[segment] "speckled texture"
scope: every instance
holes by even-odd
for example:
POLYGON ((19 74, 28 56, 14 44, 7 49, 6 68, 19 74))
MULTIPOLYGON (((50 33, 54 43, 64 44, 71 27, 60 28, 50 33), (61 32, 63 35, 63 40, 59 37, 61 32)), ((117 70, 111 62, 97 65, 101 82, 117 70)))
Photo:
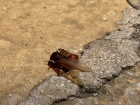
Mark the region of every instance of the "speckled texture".
POLYGON ((127 0, 128 3, 134 8, 140 10, 140 0, 127 0))
POLYGON ((59 103, 54 104, 56 105, 96 105, 97 104, 94 98, 93 100, 92 97, 88 97, 90 98, 80 98, 82 99, 78 98, 80 99, 76 98, 70 98, 66 101, 59 103))
MULTIPOLYGON (((129 66, 133 66, 136 62, 140 61, 140 60, 137 54, 134 50, 132 42, 129 40, 124 39, 120 42, 122 43, 117 43, 110 40, 97 40, 90 44, 87 50, 85 50, 83 56, 82 55, 82 60, 88 64, 93 70, 94 77, 95 75, 97 80, 99 78, 104 79, 110 79, 114 76, 117 76, 123 68, 129 66)), ((89 87, 93 87, 91 83, 87 81, 86 80, 85 84, 89 84, 89 87)), ((84 76, 81 76, 81 81, 83 77, 84 79, 84 76)), ((87 80, 89 80, 88 78, 87 80)), ((95 83, 94 84, 95 86, 95 83)))
POLYGON ((30 96, 28 100, 19 104, 20 105, 27 105, 27 103, 32 103, 36 105, 36 104, 39 105, 44 105, 45 102, 45 105, 52 104, 53 102, 63 100, 70 96, 74 95, 79 93, 79 87, 71 82, 71 81, 64 78, 65 77, 55 76, 51 76, 49 77, 48 77, 44 83, 43 83, 38 87, 34 89, 33 90, 30 94, 30 96))
MULTIPOLYGON (((131 8, 127 8, 125 12, 124 11, 125 16, 124 16, 123 20, 128 20, 128 16, 129 17, 129 21, 128 24, 125 21, 123 28, 126 27, 126 23, 129 27, 127 27, 127 30, 121 29, 117 31, 113 31, 108 34, 104 39, 97 40, 93 42, 92 42, 88 45, 86 45, 86 51, 85 49, 82 56, 82 60, 90 66, 93 70, 94 77, 96 74, 96 79, 99 80, 98 78, 105 79, 110 79, 114 76, 117 76, 123 68, 130 66, 133 66, 136 62, 140 61, 140 59, 137 54, 137 52, 136 52, 139 47, 139 39, 138 41, 139 35, 137 35, 137 39, 133 37, 133 35, 137 29, 138 28, 133 27, 133 24, 139 24, 139 21, 136 20, 139 19, 139 11, 135 10, 131 8), (125 14, 129 11, 131 11, 130 14, 125 14)), ((91 83, 87 81, 83 84, 89 84, 89 87, 93 87, 91 83)), ((81 78, 82 81, 84 77, 84 76, 80 76, 81 78)), ((122 20, 120 23, 124 23, 122 20)), ((101 81, 102 84, 105 81, 101 81)), ((95 87, 95 82, 94 85, 95 87)), ((89 80, 88 78, 87 80, 89 80)), ((89 76, 90 78, 90 75, 89 76)), ((98 85, 97 86, 98 88, 98 85)))
POLYGON ((126 69, 116 78, 112 80, 107 82, 96 94, 97 95, 91 94, 93 95, 87 98, 70 98, 66 100, 68 101, 64 101, 54 104, 57 105, 80 105, 82 101, 83 103, 81 104, 89 105, 93 104, 91 105, 139 105, 140 103, 140 95, 139 97, 140 91, 140 70, 139 72, 140 67, 140 63, 139 63, 132 68, 126 69), (86 99, 86 103, 85 101, 86 99))
POLYGON ((20 102, 23 101, 23 98, 20 96, 16 94, 9 94, 9 96, 3 100, 3 101, 2 105, 16 105, 20 102))
MULTIPOLYGON (((138 10, 136 10, 132 8, 126 8, 123 13, 123 19, 119 22, 117 23, 119 24, 123 24, 131 27, 132 25, 136 24, 140 24, 140 19, 139 14, 140 16, 140 11, 138 10)), ((129 31, 129 30, 128 29, 128 31, 129 31)))
MULTIPOLYGON (((94 105, 139 105, 140 103, 140 96, 139 98, 140 90, 140 82, 139 84, 140 78, 140 64, 139 62, 135 64, 133 68, 129 67, 127 67, 128 65, 133 66, 133 59, 130 59, 130 57, 128 57, 132 55, 127 55, 128 54, 130 54, 129 49, 130 51, 134 50, 133 51, 134 56, 136 54, 140 55, 140 50, 138 50, 139 46, 139 38, 140 34, 135 34, 137 30, 138 32, 139 30, 139 26, 137 23, 137 18, 139 18, 139 12, 131 8, 127 8, 123 13, 128 15, 126 18, 127 20, 130 16, 131 19, 131 16, 130 15, 135 14, 135 18, 133 18, 133 20, 130 19, 130 22, 127 23, 122 26, 119 31, 115 31, 110 33, 110 35, 105 37, 105 40, 110 40, 111 42, 118 43, 117 45, 122 45, 120 44, 127 46, 126 50, 124 47, 124 46, 119 48, 123 48, 122 51, 122 53, 124 48, 124 52, 128 52, 126 54, 127 56, 123 56, 125 59, 121 59, 119 64, 123 64, 124 65, 122 70, 118 77, 114 78, 113 80, 109 81, 101 87, 97 93, 92 94, 92 96, 85 98, 78 99, 76 98, 66 100, 68 101, 63 101, 59 103, 54 104, 57 105, 72 105, 70 104, 76 105, 80 105, 80 102, 84 102, 81 104, 91 105, 91 103, 94 105), (130 65, 128 62, 124 62, 125 60, 126 58, 128 60, 126 61, 131 61, 130 65), (122 36, 116 33, 124 33, 122 36), (137 27, 132 27, 135 26, 131 23, 135 23, 137 27), (127 43, 130 43, 131 45, 132 46, 128 46, 127 43), (134 22, 131 22, 132 20, 134 22), (86 102, 83 101, 86 100, 86 102), (134 21, 135 19, 136 21, 134 21), (132 12, 129 12, 130 11, 132 12), (132 49, 133 48, 135 49, 132 49), (88 100, 89 99, 91 100, 88 100), (80 101, 77 101, 78 100, 80 101)), ((139 57, 137 57, 137 60, 139 60, 139 57)), ((125 17, 124 16, 124 20, 125 22, 125 17)), ((123 54, 125 55, 125 53, 121 54, 123 55, 123 54)), ((116 48, 115 50, 117 50, 116 48)), ((123 21, 122 22, 123 24, 123 21)), ((102 46, 101 47, 102 49, 102 46)))

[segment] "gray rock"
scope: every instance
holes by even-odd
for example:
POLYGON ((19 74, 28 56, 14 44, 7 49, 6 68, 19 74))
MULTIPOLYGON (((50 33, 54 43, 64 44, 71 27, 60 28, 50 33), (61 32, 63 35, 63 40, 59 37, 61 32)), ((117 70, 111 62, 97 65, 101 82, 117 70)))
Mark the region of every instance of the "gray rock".
POLYGON ((22 97, 18 95, 14 94, 10 94, 2 103, 2 105, 17 105, 21 100, 22 102, 22 97))
POLYGON ((140 0, 125 0, 134 8, 140 10, 140 0))
POLYGON ((88 96, 88 94, 86 94, 87 98, 75 98, 71 97, 69 98, 65 101, 60 102, 53 104, 56 105, 139 105, 140 98, 139 93, 140 95, 140 70, 139 72, 140 67, 140 63, 134 66, 134 67, 130 69, 130 68, 126 70, 123 70, 121 74, 116 78, 108 82, 100 89, 99 89, 98 93, 95 93, 91 95, 93 96, 88 96))
POLYGON ((87 98, 70 98, 66 101, 64 101, 60 103, 56 103, 55 105, 98 105, 98 99, 96 98, 89 97, 87 98))
POLYGON ((138 104, 140 99, 140 94, 139 96, 140 92, 140 82, 137 82, 132 84, 127 88, 126 89, 124 93, 124 94, 127 99, 129 104, 133 105, 137 105, 138 104))
POLYGON ((102 85, 98 83, 99 81, 104 84, 104 81, 100 79, 110 79, 114 76, 117 76, 123 68, 130 66, 133 66, 136 62, 140 61, 140 59, 138 56, 136 51, 138 50, 139 46, 139 40, 139 35, 137 35, 137 38, 132 37, 137 29, 138 28, 133 27, 133 24, 139 24, 140 20, 138 22, 137 19, 140 19, 140 15, 139 17, 140 12, 131 8, 127 8, 124 14, 123 22, 122 20, 121 23, 125 23, 123 27, 123 28, 118 31, 114 31, 110 32, 108 36, 107 36, 103 39, 98 40, 94 41, 87 45, 86 46, 82 56, 82 60, 86 63, 93 69, 93 73, 88 73, 86 77, 86 80, 88 81, 84 81, 85 80, 85 76, 80 76, 80 79, 83 80, 83 85, 84 84, 86 89, 89 90, 95 88, 95 87, 99 87, 102 85), (98 82, 93 82, 93 85, 89 78, 88 77, 93 79, 94 77, 98 82), (134 19, 135 21, 131 20, 134 19), (130 16, 131 14, 132 16, 132 17, 130 16), (128 21, 129 19, 129 23, 128 21), (125 27, 125 31, 124 29, 125 27))
POLYGON ((123 19, 119 22, 117 22, 117 24, 121 24, 126 25, 131 27, 132 25, 136 24, 140 24, 140 18, 139 14, 140 16, 140 11, 138 10, 136 10, 132 8, 126 8, 123 12, 123 19))
POLYGON ((140 93, 140 82, 139 84, 140 78, 140 70, 139 72, 140 67, 140 63, 137 63, 134 67, 135 63, 139 61, 138 52, 139 52, 138 47, 139 49, 139 39, 140 35, 139 33, 135 34, 137 30, 138 32, 139 30, 139 21, 136 19, 140 17, 139 12, 131 8, 127 8, 125 12, 123 13, 126 15, 121 23, 126 23, 118 30, 120 31, 114 31, 110 32, 110 34, 103 39, 95 41, 86 46, 87 49, 85 50, 81 60, 86 61, 87 64, 94 69, 95 74, 100 75, 102 72, 107 74, 106 72, 109 71, 108 75, 105 75, 104 74, 104 78, 108 78, 110 76, 107 76, 110 74, 111 79, 113 75, 114 74, 121 71, 121 73, 118 77, 102 86, 100 90, 99 88, 98 95, 97 94, 96 97, 91 96, 87 98, 83 98, 79 99, 75 98, 71 100, 69 99, 63 102, 55 104, 56 105, 69 105, 71 104, 76 105, 80 105, 80 103, 87 105, 98 105, 139 105, 140 99, 139 95, 140 93), (129 66, 134 66, 133 68, 132 69, 122 70, 124 68, 131 67, 129 66), (129 15, 133 15, 131 14, 135 14, 135 18, 133 17, 134 20, 131 20, 132 17, 129 15), (105 69, 103 68, 108 68, 104 72, 105 69), (114 63, 114 58, 115 60, 116 63, 114 63), (129 22, 127 21, 125 20, 129 20, 129 22), (113 54, 114 56, 110 55, 113 54), (104 58, 107 57, 107 59, 104 58), (97 70, 98 68, 99 72, 97 70))
MULTIPOLYGON (((90 66, 93 70, 93 77, 90 76, 90 73, 86 78, 86 83, 84 80, 85 77, 83 76, 79 76, 81 77, 80 79, 84 81, 84 84, 86 84, 86 88, 88 89, 92 87, 92 88, 99 87, 99 83, 97 82, 93 82, 93 81, 91 82, 89 78, 88 80, 88 77, 93 79, 94 78, 99 81, 99 79, 110 79, 114 76, 117 76, 123 68, 127 67, 128 66, 133 66, 136 62, 140 61, 140 59, 135 51, 133 47, 133 43, 131 40, 125 39, 121 39, 121 40, 118 44, 118 41, 116 42, 110 40, 106 40, 102 39, 101 40, 97 40, 88 45, 88 47, 84 52, 82 56, 82 60, 90 66), (92 82, 94 83, 92 85, 92 82)), ((105 81, 101 81, 102 84, 105 81)))
POLYGON ((139 105, 140 98, 139 93, 140 95, 140 80, 139 76, 140 78, 140 74, 139 67, 140 69, 140 64, 139 62, 136 66, 130 69, 125 70, 118 76, 120 77, 118 77, 112 81, 108 82, 108 84, 106 84, 100 89, 98 93, 100 94, 95 98, 97 98, 96 102, 97 100, 98 105, 109 105, 107 104, 110 103, 110 105, 139 105), (99 100, 102 99, 104 100, 99 100), (105 102, 109 102, 107 103, 105 102))
POLYGON ((21 102, 19 105, 46 105, 52 104, 53 102, 63 100, 70 96, 77 94, 78 94, 79 90, 77 89, 79 89, 77 85, 73 84, 70 80, 65 79, 64 77, 56 76, 51 76, 49 77, 48 77, 44 83, 43 83, 38 87, 34 89, 33 90, 30 94, 30 95, 29 99, 24 102, 21 102))

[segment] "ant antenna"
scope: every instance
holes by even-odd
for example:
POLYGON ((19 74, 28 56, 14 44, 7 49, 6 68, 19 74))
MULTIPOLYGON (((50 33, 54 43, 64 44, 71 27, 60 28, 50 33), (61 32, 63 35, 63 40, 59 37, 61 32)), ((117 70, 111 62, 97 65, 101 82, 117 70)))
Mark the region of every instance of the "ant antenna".
POLYGON ((48 53, 45 49, 45 52, 51 56, 50 53, 48 53))
MULTIPOLYGON (((45 58, 43 57, 41 58, 45 59, 44 64, 46 64, 47 65, 46 61, 47 62, 49 61, 45 58)), ((48 55, 49 54, 50 57, 51 55, 45 50, 45 51, 48 55)))

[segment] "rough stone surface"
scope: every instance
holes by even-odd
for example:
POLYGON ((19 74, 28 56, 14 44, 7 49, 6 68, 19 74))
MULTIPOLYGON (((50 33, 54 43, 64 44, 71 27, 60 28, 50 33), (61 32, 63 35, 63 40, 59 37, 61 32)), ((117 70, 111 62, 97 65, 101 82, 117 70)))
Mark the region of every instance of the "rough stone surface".
MULTIPOLYGON (((130 19, 128 23, 126 25, 126 23, 121 27, 119 31, 115 31, 110 33, 110 35, 106 36, 105 39, 106 41, 110 40, 110 42, 118 43, 115 45, 119 45, 119 46, 115 48, 119 48, 123 50, 117 55, 121 54, 123 58, 124 59, 117 58, 119 63, 119 67, 121 63, 121 70, 122 68, 126 68, 127 69, 123 69, 116 78, 112 80, 107 82, 106 84, 101 87, 97 93, 92 94, 92 97, 78 99, 78 98, 69 99, 66 101, 59 103, 54 104, 57 105, 80 105, 80 102, 84 102, 81 104, 91 105, 92 102, 92 105, 139 105, 140 103, 140 96, 139 98, 140 90, 140 70, 139 72, 140 67, 140 63, 138 63, 133 67, 128 67, 134 65, 135 60, 134 60, 132 55, 134 54, 137 60, 139 61, 139 56, 138 58, 137 54, 140 55, 138 48, 139 48, 139 38, 140 34, 138 33, 139 31, 139 26, 137 23, 137 18, 139 18, 139 12, 131 8, 127 8, 124 13, 125 14, 129 15, 128 16, 123 18, 124 22, 126 17, 127 20, 129 16, 131 18, 132 12, 132 10, 135 15, 135 19, 134 17, 133 20, 130 19), (132 27, 134 26, 133 23, 137 24, 136 25, 136 27, 132 27), (117 33, 123 33, 122 36, 119 34, 117 33), (124 45, 127 47, 126 49, 124 46, 124 45), (83 101, 86 99, 86 102, 83 101), (117 37, 118 35, 118 39, 117 37), (126 56, 125 54, 126 52, 126 56)), ((89 45, 96 43, 94 42, 89 45)), ((115 49, 115 53, 117 50, 118 49, 115 49)), ((90 48, 90 46, 87 47, 90 48)), ((101 47, 102 49, 102 44, 101 47)), ((107 77, 106 75, 105 78, 107 77)))
POLYGON ((140 0, 127 0, 128 3, 134 8, 140 10, 140 0))
MULTIPOLYGON (((139 57, 138 56, 133 47, 133 42, 130 40, 126 39, 122 39, 120 43, 115 42, 110 40, 106 40, 102 39, 103 40, 97 40, 92 43, 88 46, 87 50, 85 50, 83 56, 82 55, 82 60, 88 64, 93 70, 93 73, 97 80, 102 79, 110 79, 114 76, 117 76, 123 68, 127 67, 128 66, 133 66, 136 62, 140 61, 139 57)), ((86 85, 86 87, 88 83, 89 85, 89 87, 93 87, 90 81, 84 81, 86 85)), ((81 80, 83 80, 82 78, 86 78, 84 76, 79 76, 81 77, 81 80)), ((87 80, 91 80, 89 79, 88 79, 86 77, 87 80)), ((89 76, 91 78, 89 73, 89 75, 87 77, 89 76)), ((96 85, 94 82, 94 86, 96 85)))
MULTIPOLYGON (((82 60, 86 63, 93 69, 93 73, 97 80, 102 79, 110 79, 114 76, 117 76, 123 68, 127 67, 128 66, 133 66, 136 62, 140 61, 140 59, 137 54, 135 50, 134 49, 140 47, 139 46, 139 43, 138 40, 136 45, 135 42, 136 44, 136 41, 135 41, 128 39, 128 37, 120 39, 120 36, 119 39, 118 37, 119 41, 114 41, 114 36, 112 40, 110 35, 104 38, 106 39, 97 40, 88 45, 87 48, 84 52, 82 56, 82 60), (135 48, 134 47, 134 43, 135 45, 135 48)), ((87 81, 83 84, 89 84, 89 87, 93 87, 91 83, 88 81, 87 81)), ((119 30, 118 33, 113 34, 112 36, 115 35, 115 37, 120 34, 119 30)), ((79 76, 81 77, 81 80, 83 80, 82 78, 86 78, 83 76, 79 76)), ((129 34, 124 32, 125 34, 124 36, 128 35, 129 36, 129 34)), ((105 81, 99 80, 103 83, 105 81)), ((94 85, 95 87, 95 82, 94 85)))
POLYGON ((48 77, 44 83, 43 83, 38 87, 34 89, 33 90, 30 94, 30 95, 29 99, 24 102, 22 102, 18 105, 32 105, 30 104, 37 105, 45 105, 43 104, 48 105, 54 103, 52 102, 63 100, 67 98, 68 97, 73 95, 73 96, 79 93, 79 89, 77 85, 73 84, 70 80, 65 79, 64 77, 55 76, 52 76, 48 77))
MULTIPOLYGON (((140 16, 139 18, 140 11, 138 10, 137 10, 130 8, 126 8, 123 13, 123 19, 119 22, 117 23, 119 24, 123 24, 124 26, 122 27, 127 27, 125 25, 129 26, 131 30, 132 26, 132 25, 139 24, 140 24, 140 16)), ((129 31, 129 30, 128 29, 128 31, 129 31)))
POLYGON ((66 101, 59 103, 54 104, 56 105, 96 105, 97 104, 95 99, 91 98, 93 97, 89 97, 87 98, 80 99, 76 98, 70 98, 66 101))
POLYGON ((123 70, 119 76, 112 80, 107 82, 96 94, 92 94, 92 96, 85 98, 70 98, 65 101, 60 102, 58 103, 53 104, 55 105, 81 105, 81 101, 82 103, 82 105, 115 105, 139 105, 140 103, 140 95, 139 97, 140 91, 140 70, 139 72, 140 67, 140 63, 139 63, 132 68, 127 69, 123 70), (86 99, 86 103, 85 101, 86 99))
POLYGON ((98 99, 101 99, 102 97, 103 101, 98 103, 101 105, 108 105, 106 104, 108 103, 104 104, 107 100, 112 100, 109 103, 112 105, 139 105, 140 103, 140 96, 139 98, 140 90, 139 82, 140 80, 140 70, 139 72, 140 67, 140 63, 139 63, 132 68, 126 69, 121 73, 123 74, 120 74, 118 78, 116 78, 113 80, 109 82, 107 82, 109 83, 103 86, 105 87, 101 87, 103 88, 99 91, 99 94, 98 99))
POLYGON ((22 101, 22 97, 18 95, 14 94, 9 94, 9 95, 4 101, 3 99, 2 105, 16 105, 20 102, 22 101))
MULTIPOLYGON (((135 10, 131 8, 127 8, 124 12, 124 17, 122 21, 120 23, 125 24, 117 31, 113 31, 108 34, 104 39, 94 41, 89 44, 85 46, 86 50, 85 49, 82 56, 82 60, 90 66, 93 70, 94 77, 95 77, 95 75, 97 80, 102 79, 110 79, 114 76, 117 76, 123 68, 130 66, 133 66, 136 62, 140 61, 140 59, 137 54, 137 52, 136 52, 139 47, 139 34, 135 34, 135 37, 138 37, 136 38, 134 38, 134 34, 139 28, 132 26, 138 24, 139 24, 140 20, 138 22, 138 19, 140 19, 139 13, 140 15, 140 11, 135 10), (124 29, 125 26, 125 31, 124 29)), ((83 80, 84 76, 80 76, 84 83, 82 84, 89 84, 88 87, 95 87, 96 84, 94 82, 94 86, 92 85, 90 81, 86 81, 86 82, 83 80)), ((105 81, 100 80, 102 84, 105 81)), ((98 83, 96 87, 100 87, 98 83)), ((89 78, 88 80, 90 80, 89 78)), ((90 78, 90 75, 89 76, 90 78)))

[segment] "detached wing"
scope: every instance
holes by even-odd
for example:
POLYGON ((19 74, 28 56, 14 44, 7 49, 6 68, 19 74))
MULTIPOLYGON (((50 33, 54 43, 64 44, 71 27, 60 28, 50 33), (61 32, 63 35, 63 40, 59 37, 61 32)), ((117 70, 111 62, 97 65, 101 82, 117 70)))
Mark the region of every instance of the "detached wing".
POLYGON ((74 69, 79 70, 83 72, 92 72, 93 70, 84 63, 79 61, 80 60, 73 60, 65 59, 61 59, 55 62, 62 65, 62 67, 63 67, 69 70, 70 70, 74 69))

